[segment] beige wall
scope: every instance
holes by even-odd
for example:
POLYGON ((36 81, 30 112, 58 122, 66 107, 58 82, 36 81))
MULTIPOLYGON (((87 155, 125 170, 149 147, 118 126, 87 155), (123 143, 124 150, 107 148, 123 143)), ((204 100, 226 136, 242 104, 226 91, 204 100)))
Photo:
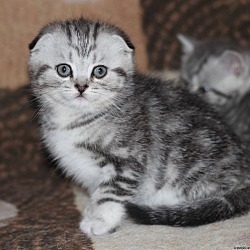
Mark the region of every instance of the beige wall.
POLYGON ((138 69, 142 72, 146 70, 147 63, 147 59, 145 51, 145 39, 142 32, 141 25, 141 10, 139 0, 128 0, 124 1, 112 0, 1 0, 0 3, 0 88, 16 88, 22 85, 27 84, 28 80, 27 73, 27 62, 29 53, 28 49, 28 45, 38 32, 41 27, 51 21, 69 18, 74 18, 82 16, 93 19, 98 19, 110 22, 119 26, 129 35, 136 48, 136 58, 138 69))

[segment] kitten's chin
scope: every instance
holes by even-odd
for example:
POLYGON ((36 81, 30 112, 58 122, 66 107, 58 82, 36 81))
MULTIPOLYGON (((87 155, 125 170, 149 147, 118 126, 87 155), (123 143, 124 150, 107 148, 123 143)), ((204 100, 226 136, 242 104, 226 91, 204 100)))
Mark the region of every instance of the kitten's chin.
POLYGON ((93 101, 88 100, 86 97, 78 96, 80 97, 75 97, 74 99, 69 102, 70 107, 76 111, 78 112, 79 111, 82 113, 95 113, 97 111, 95 107, 95 102, 93 101))
POLYGON ((70 105, 75 108, 77 109, 88 108, 90 106, 90 102, 84 97, 82 96, 78 96, 74 98, 72 98, 74 99, 70 101, 70 105))

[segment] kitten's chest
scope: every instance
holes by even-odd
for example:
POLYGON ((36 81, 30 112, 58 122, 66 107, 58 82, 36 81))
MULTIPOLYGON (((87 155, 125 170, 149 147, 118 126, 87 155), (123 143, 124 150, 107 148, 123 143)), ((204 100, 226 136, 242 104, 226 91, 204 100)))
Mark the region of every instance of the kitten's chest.
POLYGON ((45 127, 42 128, 42 133, 44 141, 49 150, 52 154, 58 161, 60 166, 67 174, 67 175, 72 177, 78 182, 82 184, 92 192, 106 177, 109 178, 112 173, 112 170, 105 168, 101 168, 101 163, 104 159, 101 155, 86 148, 87 147, 79 146, 86 143, 93 144, 102 139, 104 134, 101 129, 97 129, 98 126, 94 126, 94 123, 89 126, 84 126, 73 128, 69 128, 68 126, 62 125, 54 129, 49 130, 45 127))

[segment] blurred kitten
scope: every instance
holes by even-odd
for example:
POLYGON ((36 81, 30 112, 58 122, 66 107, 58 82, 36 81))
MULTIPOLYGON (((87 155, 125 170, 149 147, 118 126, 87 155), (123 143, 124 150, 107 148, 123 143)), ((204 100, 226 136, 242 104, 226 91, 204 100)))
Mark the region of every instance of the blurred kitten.
POLYGON ((216 109, 220 112, 246 145, 250 146, 250 71, 250 51, 237 45, 213 40, 198 41, 179 33, 178 38, 182 46, 183 56, 182 54, 181 77, 184 81, 187 88, 190 92, 197 93, 203 97, 208 102, 214 105, 216 109))

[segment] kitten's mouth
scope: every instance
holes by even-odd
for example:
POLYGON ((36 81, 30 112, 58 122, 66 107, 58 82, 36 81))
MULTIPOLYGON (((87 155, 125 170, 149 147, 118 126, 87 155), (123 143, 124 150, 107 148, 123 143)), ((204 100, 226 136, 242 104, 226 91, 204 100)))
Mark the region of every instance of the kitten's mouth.
POLYGON ((80 94, 75 97, 77 98, 86 98, 82 95, 84 94, 80 94))

